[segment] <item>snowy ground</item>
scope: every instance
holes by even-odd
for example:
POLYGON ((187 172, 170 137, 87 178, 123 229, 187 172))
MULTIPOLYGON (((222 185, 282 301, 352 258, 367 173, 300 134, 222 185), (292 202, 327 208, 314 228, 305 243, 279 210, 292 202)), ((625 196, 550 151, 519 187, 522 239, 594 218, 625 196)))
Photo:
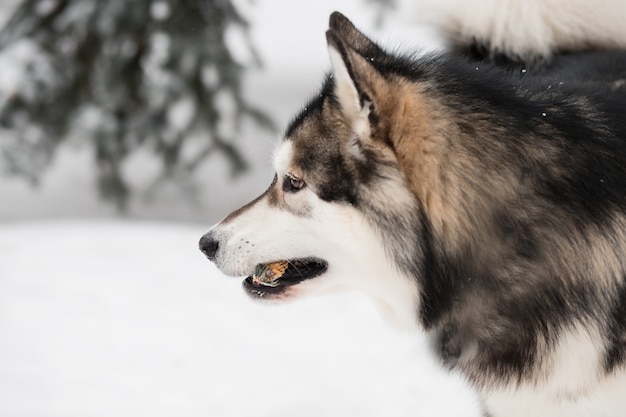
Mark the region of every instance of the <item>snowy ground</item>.
POLYGON ((0 416, 8 416, 338 416, 478 416, 475 399, 459 378, 446 374, 431 358, 421 335, 399 333, 385 324, 369 301, 355 294, 311 299, 284 305, 262 305, 248 299, 240 288, 240 280, 223 277, 196 249, 197 238, 204 232, 202 227, 118 221, 58 221, 5 225, 0 228, 0 416))

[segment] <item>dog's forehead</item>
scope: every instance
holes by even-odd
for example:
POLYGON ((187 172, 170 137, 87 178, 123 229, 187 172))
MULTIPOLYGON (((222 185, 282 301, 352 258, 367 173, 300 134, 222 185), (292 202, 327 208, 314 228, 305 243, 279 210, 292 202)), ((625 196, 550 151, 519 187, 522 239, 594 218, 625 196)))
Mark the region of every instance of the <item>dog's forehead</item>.
POLYGON ((284 172, 292 170, 303 170, 311 172, 330 165, 337 164, 341 156, 341 144, 345 136, 349 134, 331 105, 326 104, 313 108, 305 108, 304 112, 298 116, 298 123, 289 128, 287 134, 277 147, 274 154, 274 166, 277 172, 284 172))
POLYGON ((341 154, 342 132, 329 127, 327 121, 322 119, 319 114, 309 118, 290 136, 284 139, 275 152, 274 165, 278 172, 290 172, 297 175, 307 172, 309 177, 314 173, 319 174, 331 168, 339 169, 339 165, 342 158, 341 154))
POLYGON ((274 152, 273 164, 277 173, 285 173, 302 174, 302 171, 308 171, 309 175, 313 172, 328 166, 338 164, 341 158, 340 153, 340 140, 338 136, 335 132, 327 131, 323 131, 313 128, 311 129, 302 129, 297 134, 284 139, 278 145, 274 152))

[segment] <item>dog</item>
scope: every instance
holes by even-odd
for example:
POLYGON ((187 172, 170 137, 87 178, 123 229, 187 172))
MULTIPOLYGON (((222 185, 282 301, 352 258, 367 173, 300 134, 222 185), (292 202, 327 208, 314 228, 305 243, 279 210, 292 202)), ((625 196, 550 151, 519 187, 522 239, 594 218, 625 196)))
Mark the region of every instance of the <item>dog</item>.
POLYGON ((228 276, 247 276, 242 283, 249 296, 274 302, 347 288, 361 290, 377 302, 384 314, 400 326, 424 329, 444 366, 460 370, 479 394, 486 416, 623 416, 626 410, 626 52, 611 42, 580 41, 580 48, 554 40, 544 48, 527 49, 520 43, 510 50, 479 36, 458 38, 449 52, 420 56, 391 54, 358 30, 345 16, 333 12, 326 37, 332 69, 320 90, 289 125, 274 155, 275 178, 266 192, 226 217, 199 240, 200 250, 228 276))

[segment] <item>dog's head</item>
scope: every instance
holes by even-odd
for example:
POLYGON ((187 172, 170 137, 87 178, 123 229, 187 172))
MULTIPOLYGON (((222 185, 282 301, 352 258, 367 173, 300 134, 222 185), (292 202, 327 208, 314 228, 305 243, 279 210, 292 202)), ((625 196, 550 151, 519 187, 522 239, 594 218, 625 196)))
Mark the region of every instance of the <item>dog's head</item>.
POLYGON ((389 137, 402 111, 395 91, 403 81, 392 74, 385 78, 380 71, 391 58, 382 49, 361 33, 342 15, 333 13, 327 37, 332 69, 320 92, 291 123, 275 153, 274 164, 276 175, 270 187, 258 198, 232 213, 210 230, 200 241, 201 250, 226 274, 245 276, 244 286, 248 293, 257 298, 277 299, 339 287, 356 288, 381 295, 380 280, 385 281, 386 291, 401 292, 416 299, 417 290, 413 275, 420 249, 416 244, 420 233, 418 204, 408 185, 389 137))

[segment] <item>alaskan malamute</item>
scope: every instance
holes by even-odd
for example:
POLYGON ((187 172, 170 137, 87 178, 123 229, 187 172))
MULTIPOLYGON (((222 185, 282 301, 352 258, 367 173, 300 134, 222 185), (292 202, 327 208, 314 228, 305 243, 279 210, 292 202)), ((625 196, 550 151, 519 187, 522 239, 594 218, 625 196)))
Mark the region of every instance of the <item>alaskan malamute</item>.
MULTIPOLYGON (((456 24, 457 42, 448 53, 419 57, 391 55, 360 32, 341 14, 333 13, 327 35, 332 70, 318 95, 293 119, 274 155, 275 180, 260 197, 229 215, 200 239, 200 248, 226 275, 245 276, 244 288, 253 298, 277 300, 345 288, 360 289, 376 300, 385 314, 405 326, 420 326, 430 335, 435 351, 449 368, 460 368, 482 397, 486 416, 626 416, 626 52, 615 48, 626 45, 623 14, 613 36, 605 36, 597 21, 588 21, 586 32, 569 39, 569 27, 554 27, 553 37, 537 44, 477 27, 473 37, 462 24, 456 24)), ((493 1, 488 4, 534 4, 539 2, 493 1)))

